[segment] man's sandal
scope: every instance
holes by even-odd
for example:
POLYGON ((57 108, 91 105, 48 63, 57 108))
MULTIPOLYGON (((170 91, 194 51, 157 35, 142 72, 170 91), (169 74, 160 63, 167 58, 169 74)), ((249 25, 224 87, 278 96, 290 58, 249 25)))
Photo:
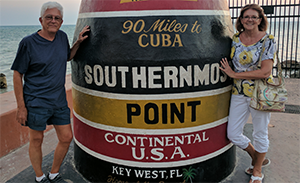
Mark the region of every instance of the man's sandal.
MULTIPOLYGON (((248 175, 252 175, 253 167, 254 169, 253 165, 250 165, 246 170, 245 168, 245 173, 248 175)), ((265 167, 270 165, 271 161, 269 158, 265 158, 265 160, 263 162, 262 167, 265 167)))
POLYGON ((257 180, 261 182, 262 183, 263 177, 264 179, 264 174, 262 174, 262 177, 257 177, 252 175, 251 178, 251 183, 252 183, 257 180))

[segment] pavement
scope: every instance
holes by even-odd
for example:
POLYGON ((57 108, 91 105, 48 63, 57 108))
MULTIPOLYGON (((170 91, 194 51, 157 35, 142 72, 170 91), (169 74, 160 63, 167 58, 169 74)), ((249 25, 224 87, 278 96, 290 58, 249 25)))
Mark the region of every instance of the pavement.
MULTIPOLYGON (((262 169, 265 176, 263 183, 300 183, 300 140, 299 142, 300 133, 300 79, 285 79, 289 99, 286 106, 286 112, 282 113, 272 113, 269 129, 270 148, 266 156, 271 159, 271 165, 262 169)), ((8 182, 9 183, 21 183, 34 182, 35 175, 29 160, 28 151, 28 143, 20 148, 1 158, 0 159, 0 183, 8 182)), ((243 172, 249 165, 251 160, 246 152, 236 147, 236 166, 233 172, 226 178, 219 183, 249 183, 250 177, 243 172)), ((73 157, 73 141, 61 167, 60 173, 65 180, 69 183, 88 183, 88 181, 75 169, 73 157)), ((46 133, 45 133, 43 149, 43 172, 50 172, 55 147, 58 142, 54 129, 46 133)), ((252 128, 251 117, 250 117, 244 129, 245 134, 252 139, 252 128)))

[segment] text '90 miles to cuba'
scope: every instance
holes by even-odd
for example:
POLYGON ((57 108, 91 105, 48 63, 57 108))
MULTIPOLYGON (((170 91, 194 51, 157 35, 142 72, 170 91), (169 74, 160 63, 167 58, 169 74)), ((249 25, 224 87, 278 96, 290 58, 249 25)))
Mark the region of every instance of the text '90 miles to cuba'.
MULTIPOLYGON (((139 46, 144 48, 149 46, 154 47, 183 47, 182 39, 179 33, 184 34, 190 26, 187 22, 183 24, 176 21, 178 20, 161 19, 156 20, 150 27, 151 28, 146 29, 146 24, 144 20, 140 19, 135 22, 128 20, 123 23, 123 27, 122 34, 127 34, 131 32, 138 34, 140 34, 137 41, 139 46), (157 32, 156 35, 152 33, 157 32), (172 35, 169 33, 176 33, 172 35)), ((199 24, 197 20, 192 25, 190 29, 191 33, 195 33, 199 34, 202 30, 201 24, 199 24)))

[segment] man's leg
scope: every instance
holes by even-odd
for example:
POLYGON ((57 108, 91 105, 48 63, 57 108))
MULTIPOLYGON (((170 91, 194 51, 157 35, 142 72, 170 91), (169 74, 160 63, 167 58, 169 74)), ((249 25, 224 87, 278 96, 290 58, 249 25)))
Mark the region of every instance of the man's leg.
POLYGON ((44 131, 39 131, 31 129, 29 129, 30 137, 29 151, 29 155, 31 163, 36 175, 36 177, 39 177, 43 176, 42 167, 42 144, 44 135, 44 131))
POLYGON ((61 165, 64 159, 67 152, 68 152, 69 146, 71 142, 73 137, 72 132, 71 125, 69 124, 67 125, 54 125, 54 127, 56 131, 59 142, 58 143, 54 153, 54 158, 51 171, 49 172, 53 174, 55 173, 58 173, 61 165))

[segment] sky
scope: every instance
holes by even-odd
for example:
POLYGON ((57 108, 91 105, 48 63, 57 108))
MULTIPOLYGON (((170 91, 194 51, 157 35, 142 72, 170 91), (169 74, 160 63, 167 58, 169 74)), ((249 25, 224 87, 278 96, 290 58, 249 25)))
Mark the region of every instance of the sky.
POLYGON ((39 20, 38 20, 40 16, 40 9, 43 3, 50 1, 56 1, 62 5, 64 9, 64 18, 63 16, 64 21, 63 24, 66 25, 75 25, 77 20, 80 4, 81 0, 0 0, 0 26, 17 25, 40 25, 39 20))
MULTIPOLYGON (((80 4, 81 0, 0 0, 0 26, 11 25, 40 25, 38 19, 40 15, 40 9, 43 3, 50 1, 57 1, 63 6, 64 10, 64 25, 75 25, 77 20, 80 4)), ((298 0, 290 0, 295 3, 300 1, 298 0)), ((277 0, 280 5, 283 0, 277 0)), ((272 0, 267 0, 263 3, 265 3, 272 0)))

